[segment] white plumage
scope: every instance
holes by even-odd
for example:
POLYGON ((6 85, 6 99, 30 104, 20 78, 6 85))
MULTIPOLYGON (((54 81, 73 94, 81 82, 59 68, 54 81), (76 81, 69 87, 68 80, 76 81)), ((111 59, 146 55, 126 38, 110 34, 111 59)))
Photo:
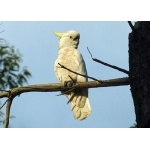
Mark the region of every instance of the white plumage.
MULTIPOLYGON (((77 32, 72 30, 65 33, 58 33, 54 32, 55 35, 59 37, 60 37, 59 46, 58 57, 56 61, 55 62, 54 69, 56 76, 59 81, 65 85, 67 84, 71 84, 73 79, 74 82, 83 82, 87 81, 87 78, 75 74, 61 67, 58 63, 74 71, 84 75, 87 75, 86 66, 82 56, 80 52, 77 50, 79 42, 80 36, 81 35, 77 32)), ((82 120, 86 118, 90 115, 91 111, 91 108, 88 97, 88 90, 86 89, 81 89, 79 90, 78 90, 65 94, 70 102, 71 106, 71 111, 72 109, 75 118, 79 120, 82 120)))

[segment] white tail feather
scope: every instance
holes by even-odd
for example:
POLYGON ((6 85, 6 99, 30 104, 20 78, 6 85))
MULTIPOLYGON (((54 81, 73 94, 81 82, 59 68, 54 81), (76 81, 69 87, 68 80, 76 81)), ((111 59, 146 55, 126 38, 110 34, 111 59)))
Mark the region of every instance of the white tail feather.
POLYGON ((74 95, 76 94, 74 93, 70 94, 72 95, 65 95, 69 98, 67 99, 70 99, 71 109, 73 112, 74 118, 78 120, 82 120, 87 118, 91 113, 91 107, 89 101, 89 99, 85 96, 74 95))
POLYGON ((84 105, 82 108, 77 105, 79 104, 72 101, 73 102, 69 102, 71 103, 71 107, 75 118, 79 120, 82 120, 87 118, 91 113, 91 107, 89 101, 89 100, 87 97, 84 105))

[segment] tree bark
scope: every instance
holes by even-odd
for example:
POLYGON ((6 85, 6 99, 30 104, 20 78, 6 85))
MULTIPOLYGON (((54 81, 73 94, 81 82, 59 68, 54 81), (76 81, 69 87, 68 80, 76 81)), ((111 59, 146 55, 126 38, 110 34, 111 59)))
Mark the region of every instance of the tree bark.
POLYGON ((150 126, 150 22, 140 22, 136 24, 135 29, 135 30, 130 33, 129 36, 129 75, 131 90, 132 95, 134 103, 136 117, 137 127, 140 128, 149 128, 150 126))

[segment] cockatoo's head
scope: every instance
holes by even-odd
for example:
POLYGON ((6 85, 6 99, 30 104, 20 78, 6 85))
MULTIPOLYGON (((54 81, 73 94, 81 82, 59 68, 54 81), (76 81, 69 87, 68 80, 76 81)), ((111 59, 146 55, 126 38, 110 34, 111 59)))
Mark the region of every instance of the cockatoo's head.
POLYGON ((73 47, 77 48, 79 43, 80 35, 79 33, 73 30, 63 33, 60 33, 54 32, 55 35, 60 38, 59 45, 59 47, 60 49, 64 47, 73 47))

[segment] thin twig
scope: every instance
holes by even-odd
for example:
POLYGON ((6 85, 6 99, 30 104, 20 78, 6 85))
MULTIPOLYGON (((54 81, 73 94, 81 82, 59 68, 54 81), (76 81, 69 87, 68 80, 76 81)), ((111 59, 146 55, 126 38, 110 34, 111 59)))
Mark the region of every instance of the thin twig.
POLYGON ((90 53, 91 57, 93 60, 94 61, 95 61, 109 67, 117 70, 124 73, 129 74, 129 71, 126 70, 116 66, 112 65, 109 64, 95 58, 93 58, 91 53, 88 47, 87 48, 88 52, 90 53))
POLYGON ((132 21, 128 21, 128 23, 132 30, 133 31, 135 32, 135 29, 131 22, 132 21))
POLYGON ((70 69, 66 67, 59 63, 58 63, 61 67, 71 72, 84 77, 91 79, 95 81, 97 81, 101 83, 102 81, 92 77, 78 73, 74 71, 73 71, 70 69))
POLYGON ((70 75, 68 75, 71 80, 72 80, 73 84, 75 84, 76 83, 70 75))
POLYGON ((0 108, 0 111, 2 109, 9 99, 7 99, 0 108))

